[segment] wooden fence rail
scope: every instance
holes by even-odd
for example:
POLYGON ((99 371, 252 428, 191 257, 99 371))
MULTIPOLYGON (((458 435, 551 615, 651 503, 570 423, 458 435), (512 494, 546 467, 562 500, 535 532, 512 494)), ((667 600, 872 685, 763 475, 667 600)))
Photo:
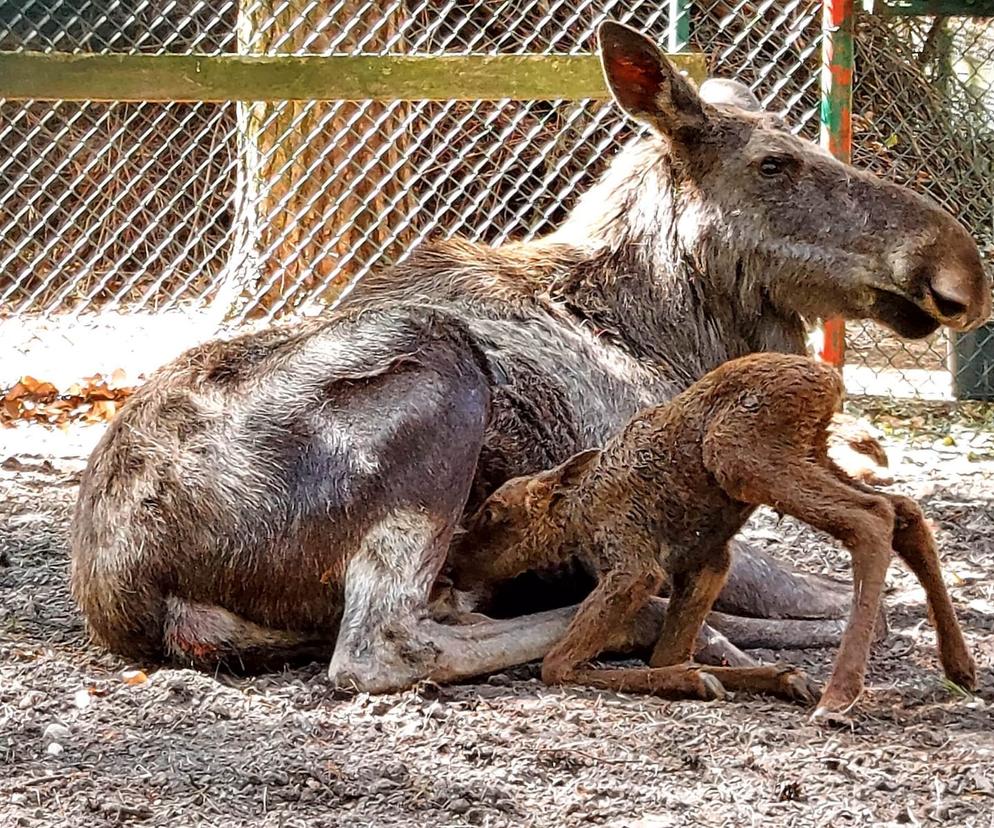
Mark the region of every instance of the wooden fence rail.
MULTIPOLYGON (((257 56, 143 55, 0 52, 0 99, 180 102, 319 100, 536 100, 604 98, 608 97, 597 55, 405 56, 257 56)), ((670 58, 697 82, 705 77, 705 58, 703 54, 681 53, 670 58)))

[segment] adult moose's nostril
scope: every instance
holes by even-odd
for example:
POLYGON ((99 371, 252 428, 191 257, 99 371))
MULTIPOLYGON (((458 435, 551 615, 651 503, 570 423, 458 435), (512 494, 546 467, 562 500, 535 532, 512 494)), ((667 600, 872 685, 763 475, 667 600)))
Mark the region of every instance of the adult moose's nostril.
POLYGON ((936 318, 944 324, 958 330, 966 330, 981 324, 991 315, 990 283, 977 256, 975 261, 963 262, 948 258, 925 278, 925 297, 936 318))
POLYGON ((968 310, 968 303, 957 297, 945 295, 933 282, 928 287, 929 295, 936 309, 944 320, 957 320, 967 314, 968 310))

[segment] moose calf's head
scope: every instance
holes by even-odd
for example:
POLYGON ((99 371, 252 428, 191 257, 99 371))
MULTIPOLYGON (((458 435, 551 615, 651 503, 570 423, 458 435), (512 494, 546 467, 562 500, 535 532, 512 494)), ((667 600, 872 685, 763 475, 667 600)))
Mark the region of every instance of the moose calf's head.
POLYGON ((547 554, 550 566, 561 562, 566 556, 562 550, 575 535, 586 536, 592 528, 579 525, 583 515, 577 500, 564 497, 577 491, 601 456, 600 449, 589 449, 581 452, 558 466, 534 475, 513 478, 494 491, 458 532, 450 556, 450 576, 456 588, 469 590, 496 582, 520 571, 515 561, 519 556, 533 562, 538 552, 547 554))
POLYGON ((625 26, 607 21, 599 30, 603 69, 611 92, 626 114, 650 127, 657 137, 649 163, 659 181, 659 195, 676 235, 680 256, 710 278, 723 279, 748 310, 749 302, 771 304, 776 311, 809 317, 872 318, 908 337, 923 337, 943 325, 963 331, 983 323, 991 314, 991 287, 974 240, 952 215, 918 194, 838 161, 814 143, 792 135, 778 118, 762 110, 754 96, 739 83, 708 81, 699 92, 671 64, 652 41, 625 26))

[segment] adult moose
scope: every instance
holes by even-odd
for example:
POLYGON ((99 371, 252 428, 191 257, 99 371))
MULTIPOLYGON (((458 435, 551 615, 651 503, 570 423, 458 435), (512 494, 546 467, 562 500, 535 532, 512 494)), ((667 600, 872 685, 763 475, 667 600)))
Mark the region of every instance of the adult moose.
MULTIPOLYGON (((618 105, 652 132, 623 151, 556 233, 535 242, 493 248, 457 240, 425 246, 392 270, 366 278, 340 307, 319 322, 205 344, 159 370, 127 404, 95 450, 83 478, 72 534, 72 590, 96 639, 112 649, 137 658, 177 657, 206 667, 224 661, 261 664, 303 654, 331 654, 331 680, 374 692, 400 688, 422 678, 463 678, 541 657, 565 631, 572 609, 462 625, 441 624, 429 611, 429 597, 460 517, 509 477, 551 467, 583 448, 601 444, 640 407, 669 399, 717 364, 756 351, 803 352, 805 317, 875 318, 906 337, 923 337, 943 325, 968 330, 990 315, 990 290, 975 243, 951 215, 910 191, 839 163, 762 111, 731 105, 718 85, 703 99, 646 37, 613 22, 599 31, 604 72, 618 105)), ((846 613, 846 591, 789 569, 740 544, 719 607, 745 617, 728 636, 746 642, 764 618, 836 618, 846 613)), ((819 622, 784 620, 786 635, 817 633, 819 622)))

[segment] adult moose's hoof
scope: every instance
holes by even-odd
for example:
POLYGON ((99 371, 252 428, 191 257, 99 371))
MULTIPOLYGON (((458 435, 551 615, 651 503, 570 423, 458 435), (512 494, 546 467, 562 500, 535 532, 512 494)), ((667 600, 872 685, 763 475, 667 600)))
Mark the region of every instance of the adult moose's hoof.
POLYGON ((327 672, 329 682, 338 690, 376 694, 401 692, 430 677, 436 668, 439 650, 415 625, 398 625, 385 625, 378 635, 370 635, 368 642, 363 638, 363 645, 355 649, 343 646, 341 640, 335 650, 327 672))

